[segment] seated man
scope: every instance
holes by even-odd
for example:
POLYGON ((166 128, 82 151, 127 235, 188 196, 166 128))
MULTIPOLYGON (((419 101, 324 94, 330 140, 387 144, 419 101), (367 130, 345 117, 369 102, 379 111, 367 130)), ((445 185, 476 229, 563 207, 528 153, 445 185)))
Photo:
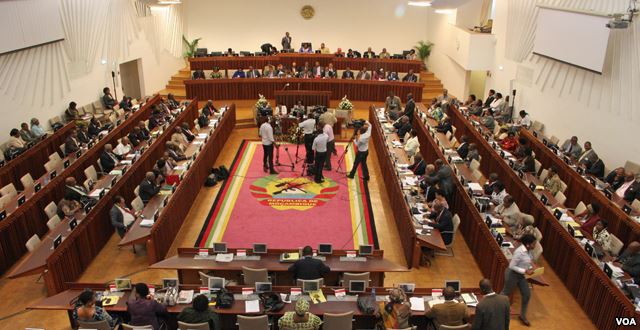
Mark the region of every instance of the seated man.
POLYGON ((423 159, 422 155, 420 153, 416 153, 414 156, 414 162, 409 168, 415 175, 420 176, 425 175, 426 173, 427 167, 426 163, 423 159))
POLYGON ((196 70, 193 72, 192 79, 195 80, 202 79, 206 79, 206 78, 205 74, 203 70, 196 70))
POLYGON ((630 275, 635 279, 640 278, 640 243, 636 241, 630 243, 623 253, 615 260, 620 263, 623 270, 630 275))
POLYGON ((218 67, 214 67, 211 73, 210 74, 210 78, 215 79, 221 79, 223 78, 222 74, 219 69, 218 67))
POLYGON ((490 109, 488 110, 488 114, 484 116, 480 119, 481 124, 485 126, 490 130, 493 131, 495 127, 496 123, 492 113, 490 109))
POLYGON ((580 165, 582 165, 593 162, 598 156, 592 147, 591 142, 587 141, 584 144, 584 150, 578 158, 576 158, 576 159, 580 165))
POLYGON ((469 316, 467 307, 465 303, 454 300, 457 295, 453 287, 446 287, 443 291, 443 295, 445 299, 445 303, 435 304, 432 308, 428 308, 429 304, 424 304, 427 309, 425 315, 428 318, 432 318, 437 325, 454 326, 459 326, 467 323, 469 316))
POLYGON ((337 72, 333 65, 333 63, 329 63, 327 67, 325 69, 323 77, 326 78, 336 78, 337 76, 337 72))
POLYGON ((239 78, 245 78, 246 76, 244 71, 240 68, 239 68, 233 73, 232 78, 232 79, 239 78))
POLYGON ((466 135, 462 135, 460 138, 460 144, 457 149, 457 152, 459 156, 463 159, 466 159, 469 149, 468 137, 466 135))
POLYGON ((344 57, 345 55, 345 54, 342 50, 341 48, 337 48, 337 51, 333 54, 337 57, 344 57))
POLYGON ((182 131, 182 127, 176 127, 174 132, 171 137, 171 141, 177 144, 180 149, 184 152, 188 146, 190 144, 189 143, 182 131))
POLYGON ((582 148, 578 143, 578 139, 576 136, 572 136, 571 139, 566 140, 562 145, 560 149, 563 154, 570 157, 574 159, 578 159, 582 153, 582 148))
POLYGON ((415 51, 415 49, 411 49, 407 55, 404 57, 408 60, 418 60, 417 55, 415 51))
POLYGON ((386 78, 388 81, 398 81, 399 79, 398 73, 394 71, 389 71, 386 78))
POLYGON ((402 81, 405 82, 417 82, 418 78, 417 79, 417 75, 415 75, 413 69, 409 69, 408 73, 403 77, 402 81))
POLYGON ((261 77, 261 75, 260 71, 256 69, 252 66, 249 66, 249 70, 247 71, 246 76, 248 78, 257 78, 261 77))
POLYGON ((100 156, 100 164, 104 172, 107 173, 111 172, 115 167, 120 159, 120 157, 114 153, 113 154, 113 149, 111 144, 106 144, 103 151, 100 156))
POLYGON ((119 104, 120 109, 122 109, 125 111, 131 111, 133 106, 132 102, 132 98, 125 95, 119 104))
POLYGON ((39 120, 36 118, 32 118, 30 122, 31 126, 31 132, 38 138, 45 135, 46 133, 44 129, 40 124, 39 120))
POLYGON ((138 146, 139 145, 141 141, 139 138, 140 132, 140 128, 137 126, 136 125, 128 135, 129 140, 134 147, 138 146))
POLYGON ((391 54, 387 52, 387 49, 385 48, 383 48, 381 53, 379 53, 379 58, 383 59, 387 59, 391 57, 391 54))
POLYGON ((519 208, 515 202, 514 198, 510 195, 506 195, 503 200, 503 203, 497 206, 494 210, 493 215, 498 218, 502 219, 505 224, 513 228, 518 224, 509 220, 515 221, 515 215, 520 213, 519 208))
POLYGON ((20 137, 27 143, 35 142, 38 138, 38 137, 33 134, 29 127, 27 123, 23 123, 21 124, 20 137))
POLYGON ((625 182, 616 190, 616 194, 621 197, 625 200, 630 203, 636 199, 640 199, 640 182, 636 180, 636 175, 630 172, 625 175, 625 182))
POLYGON ((321 43, 320 49, 319 49, 321 54, 329 54, 331 53, 328 47, 325 46, 325 43, 321 43))
POLYGON ((90 138, 93 138, 98 136, 102 130, 102 124, 94 117, 92 117, 89 123, 88 129, 88 133, 90 138))
POLYGON ((438 132, 446 134, 448 132, 454 133, 453 132, 451 120, 449 117, 444 117, 444 118, 435 128, 438 132))
POLYGON ((343 71, 341 78, 342 79, 354 79, 354 75, 352 71, 351 71, 349 67, 347 67, 345 71, 343 71))
POLYGON ((80 148, 80 142, 78 139, 78 134, 76 129, 72 129, 70 133, 65 141, 64 148, 65 154, 68 155, 76 152, 81 149, 80 148))
POLYGON ((112 108, 116 105, 116 101, 112 96, 109 87, 105 87, 104 89, 103 87, 103 93, 102 102, 103 104, 106 109, 114 109, 112 108))
POLYGON ((366 67, 363 67, 361 71, 359 71, 356 77, 356 80, 370 80, 371 78, 371 76, 366 67))
POLYGON ((592 175, 601 180, 604 178, 605 165, 601 158, 599 158, 596 154, 596 156, 593 162, 588 162, 584 164, 585 172, 587 174, 588 174, 592 175))
POLYGON ((562 189, 562 182, 557 172, 558 172, 557 167, 553 165, 548 169, 548 173, 547 176, 544 180, 542 185, 554 195, 559 191, 562 189))
POLYGON ((77 111, 77 106, 76 102, 71 102, 70 101, 69 106, 65 111, 65 118, 67 122, 76 121, 76 120, 80 120, 81 116, 78 110, 77 111))
POLYGON ((123 156, 127 154, 132 151, 133 148, 130 142, 128 137, 121 137, 120 141, 114 150, 114 153, 119 156, 123 156))
POLYGON ((451 244, 453 237, 453 226, 452 215, 449 209, 445 208, 444 204, 437 200, 432 204, 433 211, 429 217, 429 225, 434 228, 439 230, 442 236, 443 242, 447 245, 451 244))
POLYGON ((373 58, 375 57, 375 53, 373 52, 371 47, 368 47, 367 51, 363 53, 363 58, 373 58))
POLYGON ((288 270, 289 272, 293 273, 293 277, 296 279, 305 280, 313 280, 322 278, 326 274, 330 271, 330 268, 324 264, 321 260, 315 259, 313 257, 313 249, 309 246, 305 246, 302 251, 302 259, 298 260, 291 265, 288 270))
POLYGON ((405 144, 404 149, 407 153, 407 156, 410 158, 417 154, 420 145, 418 140, 417 133, 414 129, 410 129, 410 138, 408 139, 407 140, 405 144))
POLYGON ((467 156, 463 159, 469 164, 474 160, 480 161, 480 157, 479 152, 475 143, 470 143, 469 146, 467 156))
POLYGON ((158 182, 160 178, 156 176, 153 172, 147 172, 144 179, 139 186, 139 196, 142 200, 145 205, 156 195, 160 192, 160 187, 158 182))
POLYGON ((383 68, 379 68, 378 70, 373 71, 372 81, 373 80, 380 80, 378 81, 386 80, 386 76, 385 71, 383 68))
POLYGON ((324 67, 322 67, 318 61, 316 61, 312 71, 315 78, 320 78, 324 76, 324 67))
POLYGON ((84 204, 84 202, 88 197, 88 192, 84 186, 78 185, 76 179, 70 176, 65 179, 65 196, 68 196, 70 199, 84 204))
POLYGON ((400 119, 393 124, 394 130, 397 134, 401 142, 405 141, 404 140, 405 135, 412 130, 412 126, 407 116, 402 116, 400 119))

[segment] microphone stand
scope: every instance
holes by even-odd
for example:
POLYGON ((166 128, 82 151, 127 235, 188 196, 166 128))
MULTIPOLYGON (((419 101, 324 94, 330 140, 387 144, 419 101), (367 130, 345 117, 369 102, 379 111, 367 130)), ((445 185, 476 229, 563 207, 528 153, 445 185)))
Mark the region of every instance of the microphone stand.
POLYGON ((356 136, 359 130, 360 129, 355 129, 353 134, 346 146, 342 154, 338 160, 336 171, 338 173, 344 174, 347 173, 346 168, 344 172, 341 171, 341 165, 345 158, 345 156, 349 149, 349 147, 352 143, 356 136))

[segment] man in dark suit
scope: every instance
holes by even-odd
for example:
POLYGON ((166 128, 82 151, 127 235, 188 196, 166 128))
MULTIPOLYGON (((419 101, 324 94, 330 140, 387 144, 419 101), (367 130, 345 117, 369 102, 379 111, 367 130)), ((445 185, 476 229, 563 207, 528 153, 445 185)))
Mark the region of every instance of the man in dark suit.
POLYGON ((414 73, 413 69, 409 69, 408 74, 403 77, 402 81, 405 82, 417 82, 417 77, 414 73))
POLYGON ((497 173, 493 172, 491 173, 490 173, 488 181, 484 184, 484 194, 486 195, 490 195, 492 194, 494 190, 494 186, 499 182, 497 173))
POLYGON ((603 179, 605 171, 605 166, 602 160, 597 155, 595 161, 591 162, 587 162, 585 165, 585 172, 586 174, 590 174, 598 178, 599 179, 603 179))
POLYGON ((121 196, 116 196, 114 199, 114 204, 110 211, 110 217, 111 223, 114 227, 119 236, 122 238, 133 223, 136 216, 136 214, 126 207, 125 199, 121 196), (125 218, 127 218, 129 224, 125 226, 125 218))
POLYGON ((207 79, 206 78, 205 74, 203 70, 195 70, 192 76, 193 80, 203 79, 207 79))
POLYGON ((256 69, 252 66, 249 66, 249 70, 247 71, 246 76, 248 78, 258 78, 261 76, 260 71, 256 69))
POLYGON ((97 137, 102 130, 102 126, 98 120, 95 117, 91 118, 91 119, 89 123, 88 130, 89 137, 92 138, 97 137))
POLYGON ((100 164, 104 172, 107 173, 111 172, 115 167, 118 162, 119 158, 119 156, 118 156, 113 153, 113 149, 111 144, 106 144, 103 151, 100 156, 100 164))
POLYGON ((447 245, 451 244, 453 237, 453 228, 452 214, 440 201, 436 200, 433 205, 434 212, 431 213, 429 225, 436 229, 440 231, 442 236, 443 242, 447 245))
POLYGON ((110 88, 106 87, 104 88, 103 89, 103 93, 102 102, 105 108, 108 109, 114 109, 112 108, 116 105, 116 101, 112 96, 110 90, 110 88))
POLYGON ((617 190, 624 182, 625 178, 625 169, 622 167, 618 167, 607 175, 605 179, 605 182, 607 182, 613 190, 617 190))
POLYGON ((467 323, 469 318, 468 309, 465 303, 462 303, 455 300, 456 294, 455 289, 449 286, 444 289, 443 294, 446 302, 435 305, 429 309, 429 304, 425 304, 426 310, 425 316, 428 318, 434 319, 437 325, 456 326, 460 326, 467 323))
POLYGON ((469 150, 469 146, 468 139, 466 135, 462 135, 464 136, 461 136, 460 141, 461 143, 457 150, 457 152, 462 159, 466 159, 469 150))
POLYGON ((475 318, 472 326, 472 330, 508 330, 510 321, 510 305, 509 298, 503 295, 495 293, 492 288, 490 280, 486 279, 482 279, 479 284, 480 290, 484 298, 477 304, 475 318))
POLYGON ((640 199, 640 181, 636 180, 635 180, 631 185, 624 193, 624 200, 625 200, 630 203, 637 199, 640 199))
POLYGON ((313 280, 323 278, 324 275, 330 271, 330 268, 324 264, 321 260, 315 259, 313 257, 313 252, 311 246, 305 246, 302 251, 303 258, 297 261, 289 267, 288 271, 293 273, 295 279, 306 280, 313 280))
POLYGON ((71 200, 75 201, 80 202, 84 199, 86 199, 88 193, 85 187, 78 185, 76 179, 70 176, 65 179, 65 196, 69 196, 71 200))
POLYGON ((282 49, 285 50, 291 50, 291 43, 292 39, 289 33, 290 32, 286 32, 284 37, 283 37, 281 41, 282 49))
POLYGON ((373 58, 375 57, 375 53, 373 52, 371 47, 368 47, 368 49, 365 53, 364 51, 363 57, 366 58, 373 58))
POLYGON ((491 89, 490 88, 489 94, 484 104, 484 108, 489 108, 491 104, 495 99, 495 90, 491 89))
POLYGON ((345 71, 343 71, 341 78, 344 79, 354 79, 354 75, 352 71, 351 71, 349 67, 347 67, 345 71))
POLYGON ((409 168, 415 175, 420 176, 425 175, 426 171, 426 163, 423 159, 422 155, 418 152, 414 157, 414 162, 409 168))
POLYGON ((357 80, 370 80, 371 78, 371 74, 368 72, 366 67, 363 67, 361 71, 357 74, 356 79, 357 80))
POLYGON ((401 142, 405 141, 404 140, 405 135, 412 130, 412 127, 409 118, 405 116, 402 116, 398 121, 393 124, 394 130, 397 134, 401 142))
POLYGON ((209 117, 218 112, 218 111, 213 104, 213 102, 212 100, 208 100, 204 107, 203 106, 202 113, 209 117))
POLYGON ((141 142, 139 136, 140 129, 136 125, 128 135, 129 140, 134 147, 138 146, 140 143, 141 142))
POLYGON ((408 93, 410 94, 407 94, 407 101, 403 115, 407 116, 408 117, 410 121, 412 121, 414 112, 415 110, 415 102, 413 99, 412 93, 408 93))
POLYGON ((184 122, 183 124, 182 122, 182 133, 189 142, 193 141, 195 138, 195 136, 193 132, 191 132, 190 128, 188 123, 184 122))
POLYGON ((160 192, 160 188, 156 182, 157 180, 155 174, 152 172, 146 172, 145 178, 139 186, 139 196, 146 205, 151 198, 152 198, 160 192))
POLYGON ((150 136, 150 133, 145 124, 144 121, 140 121, 138 125, 139 131, 138 136, 140 140, 149 140, 150 136))
POLYGON ((77 152, 80 148, 80 143, 77 136, 77 132, 76 129, 72 129, 70 133, 65 142, 64 146, 65 150, 64 150, 66 155, 68 155, 77 152))
POLYGON ((318 61, 316 61, 312 71, 313 75, 313 77, 318 78, 320 78, 324 76, 324 67, 322 67, 318 61))
POLYGON ((448 200, 449 200, 454 190, 452 177, 453 175, 452 169, 447 165, 446 166, 441 159, 437 159, 434 163, 435 164, 436 172, 433 176, 426 177, 425 179, 428 183, 433 184, 438 184, 439 188, 443 191, 448 200))

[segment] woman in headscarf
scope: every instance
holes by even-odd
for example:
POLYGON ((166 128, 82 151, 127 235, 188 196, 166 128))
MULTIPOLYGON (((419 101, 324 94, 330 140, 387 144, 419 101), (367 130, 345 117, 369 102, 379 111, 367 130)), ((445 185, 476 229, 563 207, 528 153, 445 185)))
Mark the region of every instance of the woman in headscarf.
POLYGON ((404 329, 410 327, 409 320, 411 316, 411 308, 404 291, 398 288, 394 288, 389 291, 389 300, 385 302, 380 302, 380 309, 378 317, 380 318, 379 324, 383 326, 384 329, 404 329))
POLYGON ((281 329, 312 329, 316 330, 319 329, 322 323, 321 319, 317 316, 309 312, 309 302, 301 297, 296 303, 294 312, 286 312, 283 317, 280 318, 278 322, 278 327, 281 329))

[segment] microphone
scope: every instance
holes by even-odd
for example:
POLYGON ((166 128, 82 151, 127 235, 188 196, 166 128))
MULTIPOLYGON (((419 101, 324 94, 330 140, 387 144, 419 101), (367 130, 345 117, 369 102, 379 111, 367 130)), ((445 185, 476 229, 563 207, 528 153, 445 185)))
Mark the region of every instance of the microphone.
POLYGON ((115 78, 115 72, 113 71, 111 71, 111 74, 112 78, 115 78))
POLYGON ((283 88, 282 91, 283 91, 288 87, 290 86, 290 83, 286 83, 283 88))

